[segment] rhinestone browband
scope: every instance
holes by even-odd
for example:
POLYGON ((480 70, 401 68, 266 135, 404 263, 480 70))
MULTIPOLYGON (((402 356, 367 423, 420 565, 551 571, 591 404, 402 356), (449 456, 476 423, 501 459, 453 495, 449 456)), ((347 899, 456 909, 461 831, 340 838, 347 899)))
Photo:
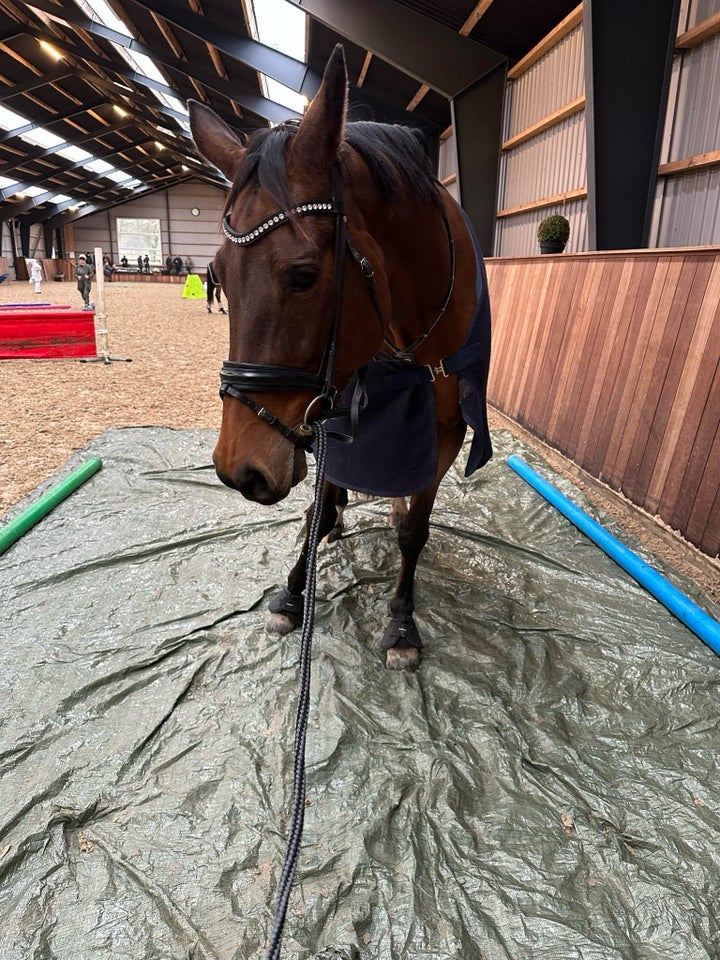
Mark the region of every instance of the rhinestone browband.
POLYGON ((228 214, 223 218, 222 225, 223 233, 231 242, 242 245, 250 244, 274 229, 289 221, 294 216, 304 216, 316 214, 334 214, 340 211, 336 203, 325 201, 319 202, 306 202, 295 206, 286 211, 281 210, 273 214, 259 224, 244 233, 239 233, 230 226, 228 214))

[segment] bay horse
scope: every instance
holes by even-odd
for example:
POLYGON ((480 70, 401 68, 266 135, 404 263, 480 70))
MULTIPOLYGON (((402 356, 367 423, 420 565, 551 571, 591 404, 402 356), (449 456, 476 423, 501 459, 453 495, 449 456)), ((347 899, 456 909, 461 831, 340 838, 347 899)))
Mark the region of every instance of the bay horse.
MULTIPOLYGON (((429 521, 439 484, 461 450, 468 423, 475 430, 465 475, 483 465, 492 456, 485 401, 490 349, 490 317, 484 266, 466 214, 437 181, 417 132, 403 126, 347 121, 347 73, 342 45, 335 46, 318 91, 303 117, 241 139, 211 109, 195 101, 188 102, 193 137, 200 153, 232 182, 221 222, 225 238, 214 264, 229 306, 230 354, 221 371, 222 422, 213 457, 219 479, 252 501, 269 506, 282 500, 305 475, 313 421, 323 420, 328 434, 326 479, 321 499, 320 536, 335 539, 340 533, 347 488, 392 498, 401 556, 399 577, 390 605, 390 621, 381 642, 389 669, 414 670, 419 664, 421 641, 414 619, 413 585, 418 558, 429 536, 429 521)), ((269 633, 285 634, 302 622, 306 567, 305 547, 281 592, 270 603, 269 633)))

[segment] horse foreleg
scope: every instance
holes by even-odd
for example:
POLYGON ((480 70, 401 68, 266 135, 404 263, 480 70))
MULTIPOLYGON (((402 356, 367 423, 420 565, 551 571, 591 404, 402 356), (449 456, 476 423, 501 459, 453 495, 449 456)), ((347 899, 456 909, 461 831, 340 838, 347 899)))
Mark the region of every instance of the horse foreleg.
MULTIPOLYGON (((298 559, 288 577, 287 586, 272 598, 268 606, 270 613, 266 627, 268 634, 285 635, 302 623, 304 612, 304 594, 307 571, 307 545, 308 531, 313 509, 312 504, 306 512, 305 543, 298 559)), ((347 504, 347 492, 327 481, 323 486, 319 532, 319 538, 338 539, 342 530, 342 507, 347 504), (334 531, 338 531, 336 536, 332 537, 334 531)))
POLYGON ((381 642, 381 648, 386 651, 386 665, 389 669, 415 671, 419 665, 422 642, 414 620, 414 581, 418 559, 429 537, 429 520, 440 481, 430 488, 412 497, 409 510, 406 514, 398 516, 398 539, 401 555, 401 565, 395 592, 390 604, 390 619, 381 642))
POLYGON ((465 435, 465 424, 461 423, 454 429, 439 438, 439 469, 433 484, 418 494, 411 496, 409 510, 403 513, 402 509, 393 511, 397 517, 398 539, 401 555, 401 565, 395 592, 390 604, 390 620, 381 642, 381 648, 386 651, 386 666, 390 669, 415 671, 419 666, 422 641, 414 619, 414 582, 417 564, 422 551, 429 537, 429 520, 441 480, 457 456, 465 435))
POLYGON ((323 542, 331 543, 340 539, 345 528, 344 521, 344 510, 348 503, 348 490, 338 487, 335 500, 336 512, 336 518, 334 523, 328 534, 323 538, 323 542))

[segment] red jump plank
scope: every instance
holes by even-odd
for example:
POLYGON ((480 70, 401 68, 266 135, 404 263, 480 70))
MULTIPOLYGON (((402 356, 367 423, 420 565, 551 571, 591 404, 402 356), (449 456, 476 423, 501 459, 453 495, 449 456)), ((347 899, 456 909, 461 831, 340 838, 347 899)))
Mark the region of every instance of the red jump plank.
POLYGON ((42 310, 35 314, 28 311, 10 311, 0 313, 0 359, 37 359, 71 357, 91 357, 96 355, 94 316, 93 311, 80 311, 61 307, 54 311, 42 310))

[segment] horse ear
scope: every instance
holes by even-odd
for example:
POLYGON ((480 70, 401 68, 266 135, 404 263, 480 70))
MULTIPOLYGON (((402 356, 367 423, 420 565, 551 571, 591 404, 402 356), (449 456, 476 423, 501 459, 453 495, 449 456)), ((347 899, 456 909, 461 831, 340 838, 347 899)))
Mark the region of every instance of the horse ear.
POLYGON ((197 147, 201 154, 224 174, 230 181, 234 181, 245 153, 244 142, 235 132, 231 130, 217 114, 204 104, 194 100, 187 100, 192 134, 197 147))
POLYGON ((330 169, 336 157, 343 136, 347 110, 347 72, 343 46, 337 43, 326 66, 321 85, 302 120, 292 145, 291 158, 293 163, 325 172, 330 169))

